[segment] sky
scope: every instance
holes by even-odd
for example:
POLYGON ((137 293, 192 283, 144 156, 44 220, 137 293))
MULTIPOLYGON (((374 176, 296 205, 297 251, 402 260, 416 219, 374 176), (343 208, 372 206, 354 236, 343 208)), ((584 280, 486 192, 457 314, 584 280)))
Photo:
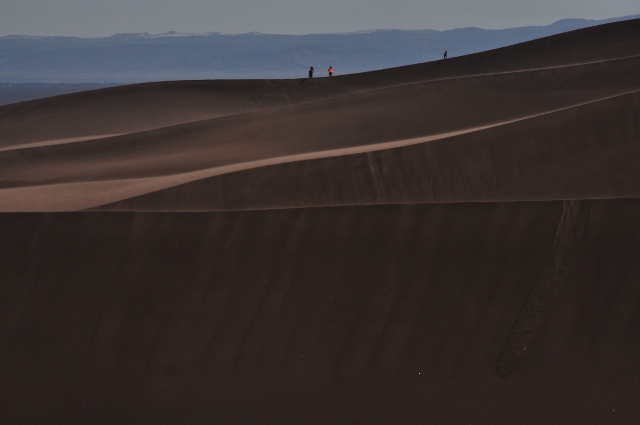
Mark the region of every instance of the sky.
POLYGON ((380 29, 429 29, 442 30, 473 26, 488 29, 506 28, 530 25, 547 25, 563 18, 601 19, 640 14, 640 0, 386 0, 0 0, 0 36, 11 35, 102 37, 120 33, 147 33, 157 34, 172 31, 183 33, 199 33, 216 32, 233 34, 251 32, 278 34, 341 33, 380 29))

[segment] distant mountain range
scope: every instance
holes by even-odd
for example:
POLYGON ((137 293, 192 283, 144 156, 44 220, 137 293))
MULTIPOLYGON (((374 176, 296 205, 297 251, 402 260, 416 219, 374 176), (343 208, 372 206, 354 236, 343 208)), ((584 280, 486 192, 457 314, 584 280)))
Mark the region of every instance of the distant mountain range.
POLYGON ((228 35, 216 33, 204 34, 121 34, 105 38, 8 36, 0 37, 0 83, 58 83, 71 84, 86 83, 117 84, 164 80, 192 79, 281 78, 292 78, 305 76, 309 66, 314 66, 318 76, 322 76, 330 65, 334 67, 336 75, 386 68, 439 59, 447 49, 449 57, 458 56, 505 46, 594 25, 640 17, 636 16, 602 20, 565 19, 546 26, 491 30, 464 28, 445 31, 425 30, 408 31, 388 30, 342 34, 276 35, 255 33, 228 35))

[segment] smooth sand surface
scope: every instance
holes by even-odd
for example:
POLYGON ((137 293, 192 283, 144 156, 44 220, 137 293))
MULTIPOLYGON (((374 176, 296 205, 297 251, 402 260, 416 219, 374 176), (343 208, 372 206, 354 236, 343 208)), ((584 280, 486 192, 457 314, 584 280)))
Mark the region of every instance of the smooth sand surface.
MULTIPOLYGON (((0 211, 47 211, 53 209, 45 198, 35 195, 48 185, 63 185, 78 196, 68 196, 69 204, 57 204, 53 210, 75 210, 97 207, 195 180, 254 167, 362 152, 382 150, 394 146, 424 143, 509 123, 562 112, 572 108, 582 111, 582 106, 640 90, 640 84, 636 71, 640 65, 640 57, 593 63, 577 66, 492 75, 477 76, 399 85, 288 107, 222 117, 113 137, 70 143, 5 147, 1 153, 0 211), (122 190, 104 192, 94 188, 110 185, 117 187, 122 183, 122 190), (185 181, 184 174, 193 176, 185 181)), ((173 206, 165 205, 166 210, 190 209, 188 203, 178 200, 173 206)), ((317 206, 350 202, 319 199, 317 206)), ((638 114, 633 100, 624 116, 638 114)), ((579 129, 587 119, 564 123, 579 129)), ((498 200, 528 200, 528 193, 522 195, 498 200)), ((530 135, 525 131, 513 144, 530 135)), ((592 154, 598 156, 602 153, 594 148, 592 154)), ((289 205, 274 204, 269 207, 281 207, 289 205)), ((343 168, 340 172, 349 172, 352 168, 343 168)), ((560 194, 560 200, 571 194, 560 194)), ((560 138, 553 143, 567 142, 560 138)), ((506 143, 503 149, 513 149, 506 143)))
POLYGON ((589 28, 479 54, 375 72, 316 79, 164 82, 102 89, 0 107, 0 423, 640 423, 640 123, 640 19, 589 28))
POLYGON ((25 423, 55 417, 62 421, 117 422, 180 421, 247 422, 372 422, 438 420, 457 423, 529 423, 632 422, 639 417, 640 287, 639 200, 606 200, 583 205, 583 216, 588 213, 587 231, 562 201, 337 207, 217 213, 107 213, 11 214, 0 215, 2 268, 2 413, 25 423), (525 307, 532 303, 542 315, 531 320, 525 307))

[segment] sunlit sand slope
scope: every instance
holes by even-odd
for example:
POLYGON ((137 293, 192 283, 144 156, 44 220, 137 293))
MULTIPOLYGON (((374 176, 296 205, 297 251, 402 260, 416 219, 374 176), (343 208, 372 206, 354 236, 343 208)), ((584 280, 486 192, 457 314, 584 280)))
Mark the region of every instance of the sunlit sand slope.
POLYGON ((404 139, 381 150, 362 149, 358 154, 332 155, 324 158, 300 160, 293 158, 287 162, 228 173, 121 201, 97 209, 128 210, 168 210, 191 211, 253 209, 358 204, 530 200, 623 198, 640 197, 640 93, 633 93, 483 129, 472 130, 457 136, 449 135, 426 142, 404 139))
MULTIPOLYGON (((475 167, 492 167, 490 156, 506 151, 521 157, 529 153, 532 136, 527 129, 534 128, 545 135, 541 150, 555 149, 555 161, 585 173, 592 168, 591 159, 583 158, 576 164, 569 154, 573 150, 587 150, 595 144, 624 144, 628 147, 626 169, 610 168, 618 174, 599 192, 610 190, 610 196, 633 192, 636 188, 628 179, 635 166, 635 145, 629 142, 636 137, 637 101, 634 92, 640 89, 640 82, 635 71, 640 65, 640 57, 568 67, 406 84, 373 90, 300 105, 212 119, 119 136, 98 138, 32 142, 27 146, 6 146, 0 152, 0 209, 7 211, 66 211, 93 208, 224 174, 259 168, 258 174, 271 172, 263 166, 296 163, 295 177, 313 173, 316 158, 333 158, 323 163, 333 162, 350 154, 380 155, 380 151, 414 145, 449 143, 453 136, 465 135, 464 140, 475 138, 474 152, 457 150, 458 155, 482 155, 475 167), (486 134, 510 132, 511 137, 496 146, 486 134), (584 126, 591 126, 591 140, 584 126), (546 121, 552 128, 544 132, 546 121), (608 106, 615 103, 615 114, 608 106), (609 134, 598 127, 609 129, 609 134)), ((247 199, 242 208, 274 208, 291 206, 291 202, 281 198, 304 199, 303 205, 359 204, 366 195, 358 190, 355 196, 330 199, 318 191, 270 196, 273 191, 283 190, 276 185, 262 188, 258 195, 272 199, 271 205, 247 199)), ((137 199, 132 208, 182 210, 219 208, 205 182, 202 194, 188 194, 187 199, 158 193, 148 206, 137 199)), ((578 196, 598 197, 602 194, 577 193, 571 188, 561 187, 553 193, 530 194, 523 190, 510 196, 494 195, 493 200, 564 199, 578 196)), ((401 198, 389 198, 389 202, 423 202, 431 197, 426 189, 401 198)), ((351 167, 333 169, 326 174, 331 178, 342 174, 347 181, 356 170, 351 167)), ((414 158, 395 163, 394 171, 401 173, 410 172, 414 158)), ((513 160, 495 164, 495 176, 511 172, 513 160)), ((452 186, 464 186, 465 176, 450 174, 433 178, 454 178, 452 186)), ((450 193, 437 201, 469 198, 450 193)), ((283 181, 300 178, 278 174, 283 181)), ((591 149, 591 153, 600 159, 602 151, 591 149)), ((407 181, 416 188, 423 183, 407 181)), ((612 167, 611 163, 602 163, 602 168, 612 167)))

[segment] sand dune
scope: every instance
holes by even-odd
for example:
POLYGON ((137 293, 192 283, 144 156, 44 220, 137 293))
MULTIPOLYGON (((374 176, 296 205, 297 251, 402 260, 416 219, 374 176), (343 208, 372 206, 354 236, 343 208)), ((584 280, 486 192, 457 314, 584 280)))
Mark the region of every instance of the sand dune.
MULTIPOLYGON (((6 148, 0 153, 1 171, 0 205, 4 211, 28 210, 33 211, 52 210, 45 197, 37 196, 49 185, 58 185, 51 192, 58 210, 74 210, 95 207, 207 177, 267 165, 386 149, 390 147, 421 143, 476 131, 573 107, 640 89, 640 84, 634 72, 640 64, 639 57, 571 67, 408 84, 368 91, 300 105, 212 119, 120 136, 62 144, 39 142, 41 146, 6 148), (60 204, 59 185, 70 188, 68 205, 60 204), (119 190, 104 194, 98 187, 114 187, 119 190), (91 196, 73 196, 87 191, 91 196)), ((171 210, 190 209, 185 203, 166 206, 171 210)), ((530 199, 524 194, 516 198, 504 198, 523 200, 530 199)), ((322 199, 309 205, 322 205, 322 199)), ((582 122, 574 120, 573 125, 580 126, 582 122)), ((343 200, 339 203, 360 203, 343 200)), ((630 103, 629 113, 635 113, 630 103)))
MULTIPOLYGON (((628 198, 640 196, 640 125, 640 93, 636 92, 557 111, 503 123, 426 137, 288 157, 280 157, 271 164, 267 161, 239 164, 243 171, 223 167, 167 177, 165 184, 177 186, 159 191, 151 191, 151 180, 147 189, 152 193, 95 208, 100 210, 211 211, 341 205, 438 202, 497 201, 628 198), (177 185, 181 180, 195 180, 190 183, 177 185), (205 178, 210 173, 216 177, 205 178)), ((165 183, 160 179, 154 179, 155 184, 165 183)))
MULTIPOLYGON (((635 92, 535 116, 446 133, 395 141, 225 163, 214 167, 161 176, 58 182, 46 185, 29 185, 0 189, 0 200, 5 211, 62 211, 83 209, 149 211, 211 211, 365 204, 440 202, 624 198, 640 196, 640 147, 637 142, 640 129, 636 127, 638 121, 628 110, 640 115, 640 93, 635 92), (616 170, 603 178, 597 171, 616 170)), ((63 172, 88 172, 94 175, 96 168, 79 165, 63 172)), ((162 159, 176 160, 175 156, 168 155, 162 159)), ((42 168, 51 173, 46 163, 42 168)))
POLYGON ((165 82, 105 89, 0 107, 0 402, 0 423, 128 423, 638 423, 640 337, 640 77, 640 19, 595 27, 469 56, 369 73, 308 80, 165 82))
POLYGON ((119 136, 118 134, 111 134, 107 135, 100 135, 86 136, 49 140, 45 140, 37 142, 26 143, 12 146, 13 145, 5 146, 0 148, 0 152, 7 151, 32 148, 51 146, 60 145, 71 143, 75 143, 99 139, 101 139, 119 136))
POLYGON ((0 143, 9 144, 105 134, 123 134, 245 112, 308 102, 388 86, 447 78, 570 65, 638 56, 640 49, 640 32, 636 20, 594 27, 477 54, 374 72, 336 77, 305 80, 189 81, 155 83, 109 88, 60 96, 0 107, 0 143))
POLYGON ((507 378, 500 378, 495 371, 518 317, 540 278, 554 271, 552 248, 560 227, 564 202, 457 204, 323 208, 196 214, 156 213, 3 214, 0 218, 2 245, 2 386, 13 395, 2 398, 3 410, 28 421, 44 412, 60 417, 104 421, 186 420, 296 422, 310 415, 321 420, 383 422, 397 416, 413 421, 434 416, 456 421, 499 422, 523 415, 525 423, 628 419, 638 418, 639 299, 639 201, 593 201, 580 248, 568 256, 564 280, 555 281, 547 321, 542 323, 525 356, 507 378), (379 400, 373 411, 367 407, 371 400, 379 400), (17 397, 23 402, 6 406, 17 397))

